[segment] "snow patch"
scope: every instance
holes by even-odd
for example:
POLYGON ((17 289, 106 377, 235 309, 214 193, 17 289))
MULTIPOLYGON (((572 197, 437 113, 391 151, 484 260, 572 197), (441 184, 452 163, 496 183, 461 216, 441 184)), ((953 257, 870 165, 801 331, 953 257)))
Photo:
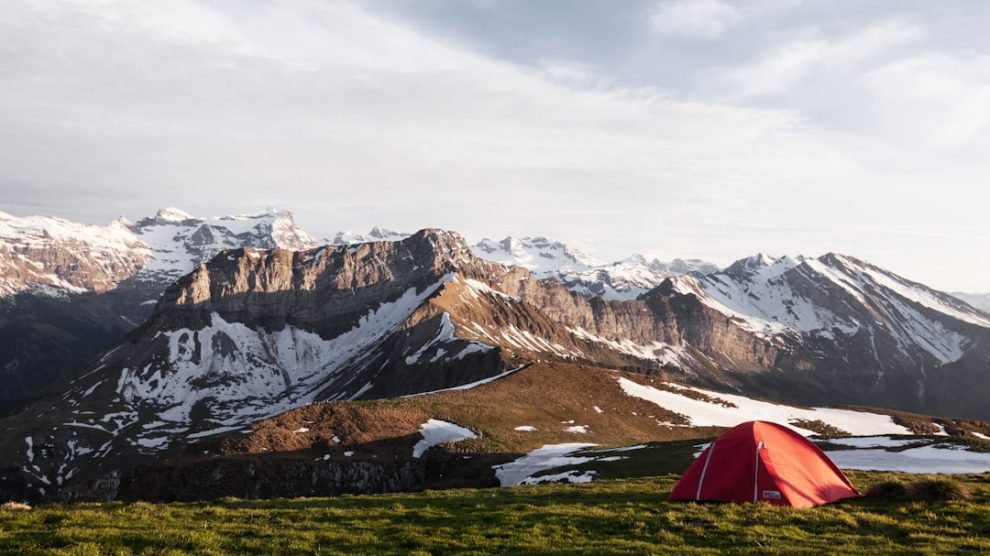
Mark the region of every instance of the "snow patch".
POLYGON ((940 448, 933 446, 924 446, 896 452, 879 449, 849 450, 830 451, 825 453, 841 468, 855 470, 899 471, 914 473, 982 473, 990 471, 990 453, 977 453, 959 449, 940 448))
POLYGON ((476 438, 476 434, 469 429, 449 422, 430 418, 427 422, 422 424, 420 428, 420 434, 424 437, 413 447, 413 457, 418 458, 430 448, 437 445, 450 442, 455 442, 467 439, 476 438))
POLYGON ((693 399, 681 394, 642 385, 620 376, 617 381, 627 395, 645 400, 687 417, 692 426, 732 427, 744 422, 758 420, 775 422, 789 427, 806 436, 814 436, 817 432, 791 425, 792 421, 798 420, 821 421, 853 435, 901 434, 912 435, 910 430, 895 423, 890 416, 865 412, 827 408, 812 408, 808 409, 754 400, 746 397, 681 386, 681 390, 689 390, 732 403, 737 407, 726 407, 717 403, 693 399))
POLYGON ((657 341, 655 341, 648 345, 642 345, 627 339, 613 340, 593 334, 580 327, 572 328, 568 327, 567 330, 578 338, 608 346, 612 350, 630 355, 645 360, 652 360, 664 365, 679 367, 685 367, 691 359, 685 346, 676 346, 657 341))
MULTIPOLYGON (((533 477, 528 477, 522 480, 519 484, 524 485, 531 485, 545 483, 549 483, 566 482, 575 484, 591 482, 598 471, 590 470, 582 471, 572 470, 556 474, 544 475, 533 477)), ((604 459, 599 461, 606 461, 604 459)))
POLYGON ((575 465, 592 461, 594 457, 572 457, 568 455, 584 448, 597 445, 585 443, 564 443, 562 444, 550 444, 534 450, 514 461, 493 467, 497 478, 503 487, 518 485, 528 477, 542 470, 571 465, 575 465))
POLYGON ((453 391, 467 390, 502 379, 524 368, 526 365, 508 370, 497 375, 462 385, 431 391, 408 395, 402 397, 415 397, 444 392, 453 391))

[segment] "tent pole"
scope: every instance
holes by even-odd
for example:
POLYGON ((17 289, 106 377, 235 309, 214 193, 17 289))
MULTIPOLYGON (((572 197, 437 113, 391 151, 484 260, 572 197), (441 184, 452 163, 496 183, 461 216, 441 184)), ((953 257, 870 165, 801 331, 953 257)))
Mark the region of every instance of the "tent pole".
POLYGON ((707 471, 717 440, 713 440, 710 445, 708 449, 708 453, 702 471, 699 481, 696 496, 696 501, 701 501, 701 495, 702 487, 707 471))
POLYGON ((753 497, 753 501, 755 504, 758 500, 758 480, 760 456, 760 450, 764 448, 764 443, 762 441, 756 446, 755 457, 754 488, 753 497))

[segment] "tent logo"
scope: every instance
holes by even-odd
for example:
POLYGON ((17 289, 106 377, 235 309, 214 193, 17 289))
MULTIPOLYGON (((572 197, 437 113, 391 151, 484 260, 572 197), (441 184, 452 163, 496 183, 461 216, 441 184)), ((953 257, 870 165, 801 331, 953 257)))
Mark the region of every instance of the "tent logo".
POLYGON ((780 491, 774 490, 763 490, 762 494, 762 498, 767 499, 781 499, 781 495, 780 491))

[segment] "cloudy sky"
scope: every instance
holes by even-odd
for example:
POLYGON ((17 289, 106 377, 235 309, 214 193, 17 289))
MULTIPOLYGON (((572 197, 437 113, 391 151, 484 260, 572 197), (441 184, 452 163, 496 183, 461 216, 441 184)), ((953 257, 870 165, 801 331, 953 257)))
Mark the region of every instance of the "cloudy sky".
POLYGON ((17 215, 52 214, 100 224, 122 213, 134 219, 171 205, 202 216, 255 211, 269 205, 290 209, 315 236, 379 225, 406 231, 431 226, 457 229, 469 238, 541 234, 576 244, 605 260, 638 252, 663 258, 702 257, 721 264, 760 251, 781 254, 850 253, 942 289, 990 292, 990 33, 990 3, 981 1, 659 0, 536 2, 529 0, 387 0, 356 2, 318 0, 86 0, 5 0, 0 15, 0 210, 17 215))

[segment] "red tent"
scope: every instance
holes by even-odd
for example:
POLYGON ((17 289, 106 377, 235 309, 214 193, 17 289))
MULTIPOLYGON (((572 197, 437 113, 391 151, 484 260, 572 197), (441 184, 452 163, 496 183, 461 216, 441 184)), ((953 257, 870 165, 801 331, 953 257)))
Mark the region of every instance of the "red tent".
POLYGON ((801 508, 810 507, 858 496, 858 492, 829 458, 814 444, 792 429, 770 422, 752 421, 738 425, 715 440, 702 452, 685 473, 670 495, 669 500, 708 501, 762 502, 801 508))

